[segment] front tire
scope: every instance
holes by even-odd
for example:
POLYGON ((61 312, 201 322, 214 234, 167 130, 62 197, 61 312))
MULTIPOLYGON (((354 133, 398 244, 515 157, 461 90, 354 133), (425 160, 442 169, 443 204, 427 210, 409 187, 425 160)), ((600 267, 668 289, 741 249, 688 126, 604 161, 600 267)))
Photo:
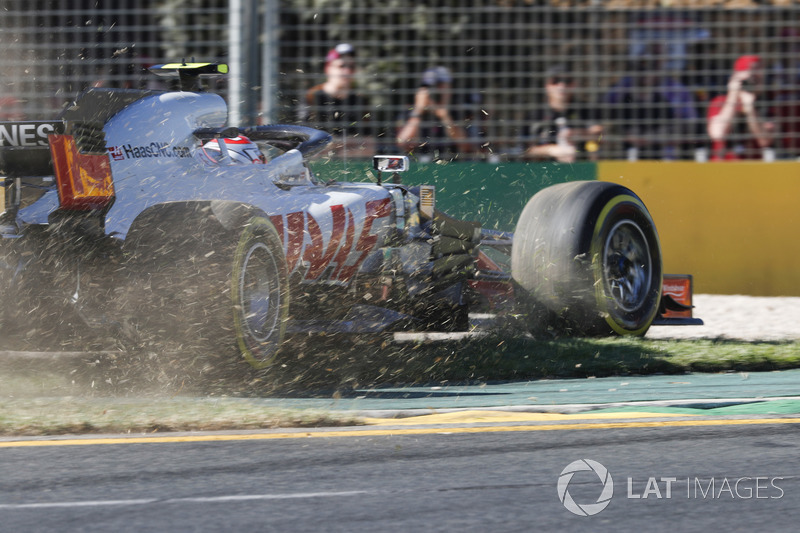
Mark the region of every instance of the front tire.
POLYGON ((662 269, 660 246, 654 223, 642 201, 630 190, 617 184, 602 182, 570 182, 543 189, 529 201, 518 221, 512 253, 512 276, 524 293, 520 299, 528 302, 530 316, 556 318, 557 329, 576 335, 644 335, 656 316, 661 295, 662 269))

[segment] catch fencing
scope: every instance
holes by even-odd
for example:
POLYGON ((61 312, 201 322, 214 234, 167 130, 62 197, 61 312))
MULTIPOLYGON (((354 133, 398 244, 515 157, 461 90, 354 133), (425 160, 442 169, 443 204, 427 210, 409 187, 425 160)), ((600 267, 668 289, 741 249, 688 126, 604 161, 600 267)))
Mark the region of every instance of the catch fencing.
MULTIPOLYGON (((150 63, 187 59, 230 62, 235 76, 214 86, 230 99, 233 122, 304 121, 306 89, 323 81, 324 54, 339 42, 351 43, 357 52, 356 88, 368 102, 367 114, 379 150, 396 150, 395 136, 411 109, 424 70, 436 66, 446 66, 452 77, 452 114, 470 135, 471 147, 458 155, 461 159, 518 160, 536 140, 531 133, 545 104, 545 81, 556 65, 573 84, 573 104, 587 124, 601 124, 604 133, 581 144, 578 159, 704 159, 708 157, 707 111, 712 98, 725 93, 735 60, 743 55, 759 54, 765 75, 757 87, 757 110, 773 129, 775 139, 769 149, 755 155, 769 159, 800 159, 800 3, 793 0, 716 0, 703 2, 683 0, 476 0, 468 2, 449 0, 408 1, 392 0, 71 0, 4 0, 0 16, 1 69, 0 112, 3 117, 51 118, 82 89, 95 85, 139 88, 160 86, 144 69, 150 63)), ((744 130, 731 131, 732 144, 744 146, 750 135, 744 130)))

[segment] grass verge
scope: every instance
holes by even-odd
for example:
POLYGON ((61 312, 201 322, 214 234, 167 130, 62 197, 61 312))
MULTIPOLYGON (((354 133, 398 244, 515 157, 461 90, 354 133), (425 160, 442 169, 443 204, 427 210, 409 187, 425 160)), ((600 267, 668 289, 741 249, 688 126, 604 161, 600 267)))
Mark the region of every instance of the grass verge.
POLYGON ((292 339, 284 351, 282 361, 270 370, 223 376, 208 371, 187 375, 184 355, 104 353, 42 358, 7 357, 0 365, 0 435, 35 435, 96 432, 112 433, 328 426, 359 423, 355 417, 340 417, 325 413, 267 408, 249 398, 291 396, 333 397, 346 390, 417 384, 457 384, 512 380, 594 377, 618 375, 675 374, 690 372, 763 371, 800 368, 800 342, 744 342, 725 340, 666 341, 625 338, 540 340, 496 334, 482 337, 448 341, 397 344, 385 337, 305 337, 292 339))
POLYGON ((205 431, 348 426, 361 424, 356 416, 337 415, 309 410, 268 409, 243 399, 227 398, 155 398, 141 399, 110 397, 73 397, 49 397, 0 400, 0 436, 32 436, 99 433, 138 434, 179 431, 205 431))
POLYGON ((316 339, 313 346, 298 344, 284 359, 283 367, 272 370, 276 391, 328 387, 361 388, 384 385, 477 382, 553 378, 573 378, 639 374, 677 374, 689 372, 768 371, 800 367, 800 342, 746 342, 726 340, 650 340, 635 338, 570 338, 539 340, 527 337, 490 334, 482 337, 448 341, 399 344, 372 340, 372 345, 333 338, 321 341, 316 339))

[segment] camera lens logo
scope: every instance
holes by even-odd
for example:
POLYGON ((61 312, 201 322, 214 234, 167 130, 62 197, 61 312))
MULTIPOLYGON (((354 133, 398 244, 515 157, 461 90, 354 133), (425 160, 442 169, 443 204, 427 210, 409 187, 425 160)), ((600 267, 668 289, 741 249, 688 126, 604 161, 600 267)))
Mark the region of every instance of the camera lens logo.
POLYGON ((611 475, 603 465, 590 459, 581 459, 570 463, 561 473, 558 480, 557 488, 559 499, 566 509, 575 514, 581 516, 590 516, 598 514, 607 507, 610 502, 613 495, 613 481, 611 475), (568 490, 568 486, 575 473, 581 471, 591 471, 595 473, 603 485, 600 495, 595 503, 590 503, 580 504, 574 501, 568 490))

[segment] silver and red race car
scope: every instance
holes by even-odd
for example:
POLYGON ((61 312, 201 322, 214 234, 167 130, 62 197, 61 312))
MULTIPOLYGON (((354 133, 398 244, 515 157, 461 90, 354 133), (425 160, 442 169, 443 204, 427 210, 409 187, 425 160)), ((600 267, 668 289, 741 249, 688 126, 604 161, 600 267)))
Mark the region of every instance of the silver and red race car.
POLYGON ((601 182, 569 182, 543 189, 527 203, 513 234, 482 229, 478 223, 458 220, 436 210, 434 186, 403 186, 400 176, 410 168, 405 156, 375 156, 375 183, 350 183, 313 173, 307 162, 332 140, 328 133, 295 124, 229 128, 224 98, 197 89, 201 77, 225 73, 224 64, 169 64, 152 67, 157 74, 179 76, 183 89, 172 92, 90 88, 55 121, 0 123, 0 175, 4 176, 5 206, 0 243, 4 334, 33 335, 90 329, 145 334, 241 358, 256 368, 272 365, 288 331, 368 333, 397 330, 467 331, 476 312, 520 317, 530 331, 588 335, 643 335, 653 323, 697 324, 691 313, 691 278, 663 275, 657 231, 647 210, 636 194, 619 185, 601 182))

